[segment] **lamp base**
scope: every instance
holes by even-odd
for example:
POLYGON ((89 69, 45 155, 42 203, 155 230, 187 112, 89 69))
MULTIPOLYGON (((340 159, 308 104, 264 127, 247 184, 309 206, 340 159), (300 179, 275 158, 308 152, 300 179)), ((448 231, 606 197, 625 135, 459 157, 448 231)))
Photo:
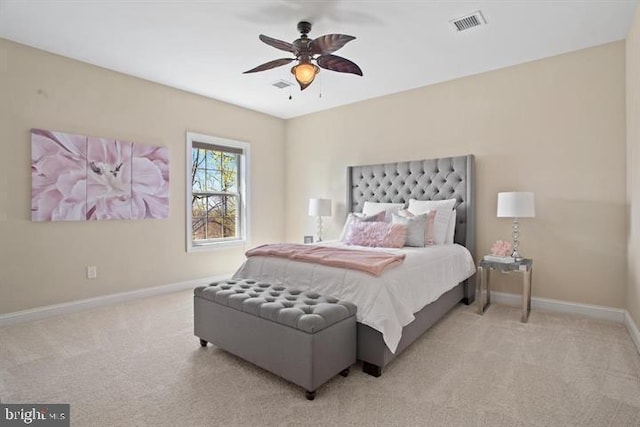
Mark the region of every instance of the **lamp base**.
POLYGON ((513 251, 511 257, 517 262, 521 261, 524 259, 520 254, 518 250, 519 246, 519 222, 517 217, 513 219, 512 237, 513 241, 513 251))
POLYGON ((317 242, 321 242, 322 240, 323 227, 322 218, 321 216, 317 216, 316 222, 317 230, 317 242))

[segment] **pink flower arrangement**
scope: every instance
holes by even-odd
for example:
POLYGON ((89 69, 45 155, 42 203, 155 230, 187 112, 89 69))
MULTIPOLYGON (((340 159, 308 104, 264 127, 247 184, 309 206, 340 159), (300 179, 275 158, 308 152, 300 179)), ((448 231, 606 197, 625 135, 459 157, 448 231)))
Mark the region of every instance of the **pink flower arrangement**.
POLYGON ((491 253, 496 256, 509 256, 511 255, 513 250, 512 245, 510 242, 505 241, 501 240, 497 240, 493 245, 491 249, 491 253))

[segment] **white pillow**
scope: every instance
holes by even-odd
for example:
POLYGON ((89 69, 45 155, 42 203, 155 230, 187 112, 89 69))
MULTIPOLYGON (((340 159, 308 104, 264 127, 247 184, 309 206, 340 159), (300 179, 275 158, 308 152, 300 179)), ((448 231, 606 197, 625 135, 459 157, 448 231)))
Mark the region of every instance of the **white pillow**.
POLYGON ((451 214, 449 222, 445 239, 445 244, 452 244, 454 243, 454 239, 456 223, 457 211, 454 209, 451 214))
POLYGON ((390 222, 393 213, 396 213, 400 210, 404 208, 404 203, 380 203, 365 201, 364 204, 362 213, 365 215, 374 215, 380 212, 385 211, 385 222, 390 222))
POLYGON ((425 212, 429 210, 438 209, 447 209, 452 210, 456 203, 456 199, 434 200, 425 200, 409 199, 409 205, 408 210, 414 214, 419 213, 425 212))
POLYGON ((415 199, 410 199, 409 204, 408 211, 416 215, 428 212, 430 210, 436 210, 437 212, 434 221, 434 244, 445 244, 450 221, 456 201, 456 199, 437 200, 419 201, 415 199))

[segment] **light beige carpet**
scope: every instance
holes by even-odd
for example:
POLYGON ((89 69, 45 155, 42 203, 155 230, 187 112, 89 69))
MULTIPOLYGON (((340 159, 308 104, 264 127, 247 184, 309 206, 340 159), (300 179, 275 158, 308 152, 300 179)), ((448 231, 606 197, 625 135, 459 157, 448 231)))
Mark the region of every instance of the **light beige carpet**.
POLYGON ((518 309, 493 305, 484 316, 477 316, 473 307, 459 306, 406 351, 378 379, 364 374, 355 365, 349 378, 337 377, 318 390, 316 401, 306 401, 303 390, 214 347, 201 348, 192 331, 192 293, 188 291, 0 329, 0 400, 4 403, 71 403, 71 426, 521 426, 640 426, 640 358, 623 325, 586 318, 533 311, 528 324, 520 324, 518 309))

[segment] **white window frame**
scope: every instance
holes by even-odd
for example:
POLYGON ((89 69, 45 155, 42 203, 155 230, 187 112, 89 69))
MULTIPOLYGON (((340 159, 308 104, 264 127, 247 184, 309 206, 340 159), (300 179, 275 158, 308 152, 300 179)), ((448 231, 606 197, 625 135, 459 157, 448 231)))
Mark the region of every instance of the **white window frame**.
POLYGON ((186 246, 187 252, 198 252, 231 247, 245 246, 249 242, 250 232, 249 222, 250 212, 249 206, 250 192, 249 184, 250 180, 250 144, 243 142, 191 132, 187 132, 186 137, 186 246), (238 188, 240 195, 240 202, 238 206, 240 212, 239 225, 240 231, 239 236, 235 238, 197 243, 193 241, 192 218, 192 202, 193 198, 191 176, 193 142, 240 149, 244 152, 239 157, 239 177, 238 188))

